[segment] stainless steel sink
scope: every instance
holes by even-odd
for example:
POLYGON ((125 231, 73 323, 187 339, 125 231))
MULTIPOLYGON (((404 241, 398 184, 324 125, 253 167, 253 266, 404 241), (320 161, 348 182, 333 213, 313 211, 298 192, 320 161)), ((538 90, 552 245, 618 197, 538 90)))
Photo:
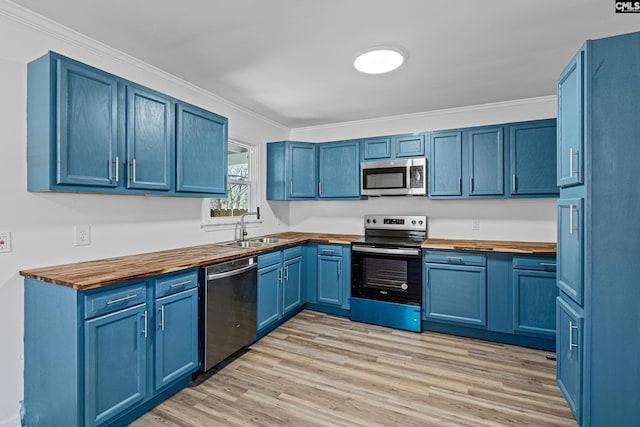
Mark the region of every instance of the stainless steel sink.
POLYGON ((241 241, 234 241, 222 243, 220 244, 227 246, 231 246, 249 248, 259 248, 267 246, 274 244, 285 243, 291 240, 289 239, 278 238, 266 237, 259 237, 241 241))

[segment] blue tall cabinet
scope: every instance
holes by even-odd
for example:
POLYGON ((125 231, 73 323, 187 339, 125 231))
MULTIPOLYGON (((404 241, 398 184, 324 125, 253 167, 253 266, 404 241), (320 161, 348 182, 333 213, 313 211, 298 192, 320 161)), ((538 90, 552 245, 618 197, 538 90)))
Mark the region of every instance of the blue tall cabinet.
POLYGON ((587 41, 561 74, 558 81, 558 152, 557 182, 561 189, 558 205, 558 286, 560 293, 557 302, 557 382, 581 426, 640 426, 640 341, 639 278, 640 230, 637 219, 640 212, 640 194, 638 190, 638 163, 640 149, 640 32, 613 37, 587 41))

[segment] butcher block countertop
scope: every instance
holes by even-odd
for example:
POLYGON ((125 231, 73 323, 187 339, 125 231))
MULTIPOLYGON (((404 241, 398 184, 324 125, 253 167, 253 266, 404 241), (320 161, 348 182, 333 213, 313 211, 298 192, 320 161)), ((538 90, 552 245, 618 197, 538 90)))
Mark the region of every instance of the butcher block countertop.
POLYGON ((467 250, 481 251, 502 252, 530 254, 556 254, 557 243, 537 242, 503 241, 491 240, 468 240, 446 239, 427 239, 422 243, 422 248, 433 249, 444 249, 467 250))
MULTIPOLYGON (((347 244, 362 237, 362 235, 285 232, 266 236, 289 239, 287 242, 256 248, 242 248, 217 244, 210 244, 139 254, 32 269, 20 271, 22 276, 39 280, 80 290, 87 290, 122 282, 211 264, 280 248, 309 242, 347 244)), ((556 254, 556 243, 466 240, 428 239, 423 242, 422 248, 491 251, 536 254, 556 254)))

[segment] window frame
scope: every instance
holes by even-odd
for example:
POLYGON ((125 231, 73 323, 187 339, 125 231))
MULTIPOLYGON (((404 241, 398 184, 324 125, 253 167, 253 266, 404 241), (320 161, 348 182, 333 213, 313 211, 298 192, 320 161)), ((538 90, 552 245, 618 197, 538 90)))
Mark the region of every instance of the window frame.
MULTIPOLYGON (((230 138, 228 142, 245 147, 249 150, 249 180, 230 180, 227 173, 227 188, 230 183, 237 183, 249 185, 249 206, 248 210, 252 213, 259 204, 260 198, 258 179, 260 175, 260 145, 244 141, 230 138)), ((204 198, 202 204, 202 228, 206 230, 210 228, 217 228, 215 229, 226 228, 232 229, 237 226, 240 220, 240 216, 228 216, 214 217, 210 216, 211 198, 204 198)), ((257 224, 262 223, 262 220, 257 220, 255 216, 249 216, 245 221, 246 224, 257 224)))

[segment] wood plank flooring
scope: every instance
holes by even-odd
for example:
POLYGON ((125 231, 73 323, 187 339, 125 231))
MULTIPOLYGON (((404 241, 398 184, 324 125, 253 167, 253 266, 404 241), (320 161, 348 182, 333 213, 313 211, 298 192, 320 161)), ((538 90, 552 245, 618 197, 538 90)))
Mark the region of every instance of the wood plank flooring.
POLYGON ((578 426, 555 383, 555 353, 428 332, 419 334, 355 322, 346 319, 305 310, 275 330, 212 374, 202 374, 189 386, 131 424, 135 427, 216 426, 456 426, 578 426))

